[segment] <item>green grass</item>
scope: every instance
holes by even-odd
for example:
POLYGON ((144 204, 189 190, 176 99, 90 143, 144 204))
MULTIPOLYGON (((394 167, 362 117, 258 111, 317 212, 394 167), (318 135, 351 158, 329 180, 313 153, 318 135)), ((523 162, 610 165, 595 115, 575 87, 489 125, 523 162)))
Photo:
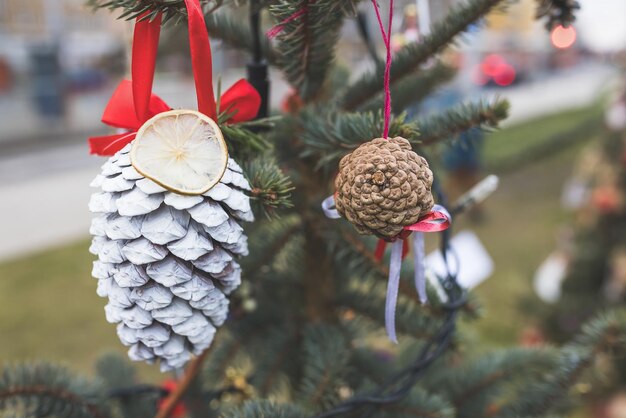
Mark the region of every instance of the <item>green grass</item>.
POLYGON ((533 274, 538 266, 556 246, 556 239, 559 229, 570 220, 570 216, 560 208, 560 198, 562 185, 569 175, 583 144, 579 144, 558 154, 536 162, 502 178, 499 189, 484 205, 488 220, 480 225, 468 224, 466 219, 460 218, 455 226, 458 230, 468 227, 476 232, 494 260, 495 266, 494 275, 474 290, 484 309, 484 317, 464 327, 466 331, 476 336, 482 346, 503 346, 517 343, 522 329, 537 322, 536 317, 526 315, 520 308, 520 302, 523 298, 534 297, 531 285, 533 274))
MULTIPOLYGON (((67 363, 73 368, 85 372, 92 369, 95 359, 107 351, 126 352, 118 341, 114 326, 105 321, 103 308, 106 301, 95 294, 96 280, 91 278, 91 268, 93 257, 88 252, 88 240, 68 246, 59 248, 0 264, 0 358, 2 362, 42 359, 67 363)), ((154 375, 146 368, 141 368, 144 375, 154 375)))
POLYGON ((589 106, 538 118, 530 122, 520 124, 489 134, 485 140, 484 149, 484 158, 486 166, 492 171, 501 172, 508 172, 516 170, 529 162, 548 155, 557 154, 563 149, 574 145, 578 142, 585 141, 590 133, 597 132, 601 125, 604 106, 599 102, 589 106))
POLYGON ((114 327, 103 321, 103 300, 95 295, 96 280, 89 280, 92 257, 87 251, 88 243, 84 241, 70 246, 56 249, 6 263, 0 264, 0 332, 4 343, 0 345, 0 359, 26 359, 44 356, 54 360, 68 360, 82 368, 88 366, 95 357, 96 352, 106 347, 116 348, 114 327))
MULTIPOLYGON (((0 360, 5 361, 45 359, 70 363, 74 369, 89 371, 97 357, 105 351, 125 351, 117 339, 115 327, 105 322, 103 308, 105 302, 95 294, 96 281, 90 278, 92 256, 87 251, 87 240, 71 245, 0 264, 0 360)), ((537 266, 554 247, 556 230, 566 219, 559 205, 561 186, 571 171, 571 167, 581 146, 577 145, 535 162, 503 177, 500 189, 485 204, 489 221, 479 226, 469 225, 462 216, 454 222, 456 231, 469 227, 476 231, 491 254, 496 264, 495 274, 475 290, 485 309, 484 319, 462 326, 484 347, 508 345, 517 341, 520 330, 535 320, 520 313, 519 299, 531 294, 531 277, 537 266)), ((590 110, 580 110, 547 117, 494 134, 487 141, 487 158, 510 155, 520 148, 525 139, 527 146, 569 127, 589 114, 590 110)), ((155 368, 146 366, 141 368, 143 375, 154 378, 157 374, 155 368)))

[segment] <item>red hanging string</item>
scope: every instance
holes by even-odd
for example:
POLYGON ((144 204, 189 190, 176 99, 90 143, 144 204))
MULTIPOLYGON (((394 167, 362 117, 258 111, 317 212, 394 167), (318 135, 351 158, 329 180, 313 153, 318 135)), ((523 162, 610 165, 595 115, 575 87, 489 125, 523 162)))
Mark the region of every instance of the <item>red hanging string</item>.
POLYGON ((376 0, 371 0, 373 3, 380 29, 386 49, 386 57, 384 77, 384 93, 385 97, 384 106, 384 121, 383 138, 387 139, 388 137, 391 114, 391 102, 390 79, 390 71, 392 58, 391 51, 391 36, 393 17, 393 7, 394 1, 390 0, 389 5, 389 18, 387 31, 385 31, 380 12, 379 6, 376 0))
POLYGON ((188 16, 188 30, 190 42, 190 50, 199 111, 217 121, 216 105, 213 88, 212 67, 212 56, 209 36, 205 22, 203 10, 200 4, 200 0, 185 0, 188 16))
MULTIPOLYGON (((392 58, 391 53, 391 34, 393 19, 393 0, 390 0, 389 7, 389 12, 388 29, 385 31, 379 7, 377 0, 371 0, 375 11, 380 30, 386 50, 386 57, 384 77, 384 94, 385 98, 384 103, 384 127, 382 137, 388 140, 391 113, 390 71, 392 58)), ((386 246, 386 241, 380 239, 377 244, 375 255, 379 262, 383 258, 386 246)), ((409 249, 405 240, 404 239, 402 255, 402 260, 409 249)))
POLYGON ((315 3, 316 0, 306 0, 303 6, 295 12, 280 22, 272 27, 266 32, 266 36, 270 39, 272 39, 279 35, 283 30, 286 24, 291 22, 301 17, 308 13, 309 4, 315 3))
MULTIPOLYGON (((190 50, 198 105, 198 110, 217 121, 216 105, 213 88, 212 69, 212 57, 209 36, 206 26, 200 0, 184 0, 187 9, 190 50)), ((135 29, 132 54, 132 77, 134 102, 137 117, 143 119, 149 114, 149 104, 151 95, 161 23, 161 13, 152 21, 147 19, 141 20, 144 16, 139 17, 135 29)))
MULTIPOLYGON (((90 153, 101 155, 113 155, 134 139, 138 129, 148 120, 157 114, 171 109, 161 98, 152 93, 152 88, 162 19, 162 15, 158 14, 151 20, 146 18, 150 12, 146 12, 137 19, 134 33, 131 70, 132 80, 123 80, 113 94, 106 107, 102 119, 105 124, 130 131, 122 134, 93 137, 89 138, 90 153)), ((211 46, 199 0, 184 0, 187 9, 189 37, 193 72, 199 111, 217 121, 217 111, 213 88, 211 46)), ((237 82, 222 95, 220 102, 222 109, 228 109, 230 115, 224 123, 235 123, 253 119, 257 114, 261 104, 261 97, 251 84, 242 79, 237 82)))
POLYGON ((282 21, 271 28, 266 32, 266 36, 270 39, 272 39, 279 35, 282 31, 287 23, 291 22, 304 15, 307 11, 307 7, 306 5, 282 21))

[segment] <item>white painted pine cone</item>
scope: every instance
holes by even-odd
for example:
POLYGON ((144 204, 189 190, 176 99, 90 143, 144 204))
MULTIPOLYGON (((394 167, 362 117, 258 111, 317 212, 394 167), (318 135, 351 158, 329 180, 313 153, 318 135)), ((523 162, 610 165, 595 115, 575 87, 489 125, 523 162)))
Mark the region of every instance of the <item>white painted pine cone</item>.
POLYGON ((247 240, 239 221, 253 221, 249 198, 244 192, 251 189, 238 164, 229 158, 226 171, 220 182, 202 196, 184 196, 169 191, 138 173, 131 165, 128 145, 107 161, 90 186, 101 189, 92 195, 88 208, 95 214, 90 230, 93 237, 90 251, 99 257, 94 263, 92 275, 98 280, 97 294, 109 300, 105 308, 106 320, 117 325, 117 332, 122 343, 130 347, 128 356, 133 360, 160 361, 161 371, 177 369, 211 345, 216 329, 226 321, 229 301, 227 296, 240 285, 241 269, 235 258, 247 255, 247 240))

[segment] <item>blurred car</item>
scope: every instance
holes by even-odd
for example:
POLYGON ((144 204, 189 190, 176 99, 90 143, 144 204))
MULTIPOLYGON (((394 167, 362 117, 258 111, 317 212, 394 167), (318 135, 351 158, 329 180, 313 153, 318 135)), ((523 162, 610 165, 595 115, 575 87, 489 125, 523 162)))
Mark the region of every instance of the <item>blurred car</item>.
POLYGON ((96 90, 105 85, 109 77, 105 71, 94 68, 83 68, 81 69, 69 70, 64 73, 64 84, 67 92, 72 93, 84 92, 94 90, 96 90))
POLYGON ((501 87, 506 87, 523 81, 526 77, 526 70, 519 64, 515 64, 513 58, 496 53, 492 53, 483 57, 479 64, 475 66, 472 76, 472 80, 476 85, 488 87, 494 86, 501 87))

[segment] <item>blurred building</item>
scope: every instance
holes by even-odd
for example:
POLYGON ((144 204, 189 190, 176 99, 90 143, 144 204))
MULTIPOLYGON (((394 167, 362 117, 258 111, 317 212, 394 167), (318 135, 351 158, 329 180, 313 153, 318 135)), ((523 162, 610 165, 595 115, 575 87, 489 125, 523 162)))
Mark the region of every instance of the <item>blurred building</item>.
POLYGON ((112 24, 112 18, 105 13, 93 13, 92 9, 86 5, 86 0, 3 0, 0 4, 0 34, 4 35, 9 34, 24 36, 33 39, 48 37, 58 33, 64 33, 78 30, 89 31, 108 30, 119 31, 119 25, 112 24))
POLYGON ((53 45, 57 47, 62 68, 75 69, 93 66, 104 56, 117 53, 123 45, 126 25, 114 19, 106 12, 95 13, 86 4, 85 0, 1 0, 0 5, 0 61, 4 61, 17 74, 29 71, 32 63, 30 57, 33 50, 43 45, 53 45))
MULTIPOLYGON (((102 90, 112 78, 112 74, 119 74, 125 70, 126 53, 125 28, 130 25, 115 19, 107 12, 96 13, 86 5, 86 0, 0 0, 0 108, 5 122, 11 121, 17 112, 36 126, 39 120, 60 122, 67 121, 72 99, 76 94, 102 90)), ((4 129, 0 133, 7 137, 19 137, 24 132, 4 129)))

